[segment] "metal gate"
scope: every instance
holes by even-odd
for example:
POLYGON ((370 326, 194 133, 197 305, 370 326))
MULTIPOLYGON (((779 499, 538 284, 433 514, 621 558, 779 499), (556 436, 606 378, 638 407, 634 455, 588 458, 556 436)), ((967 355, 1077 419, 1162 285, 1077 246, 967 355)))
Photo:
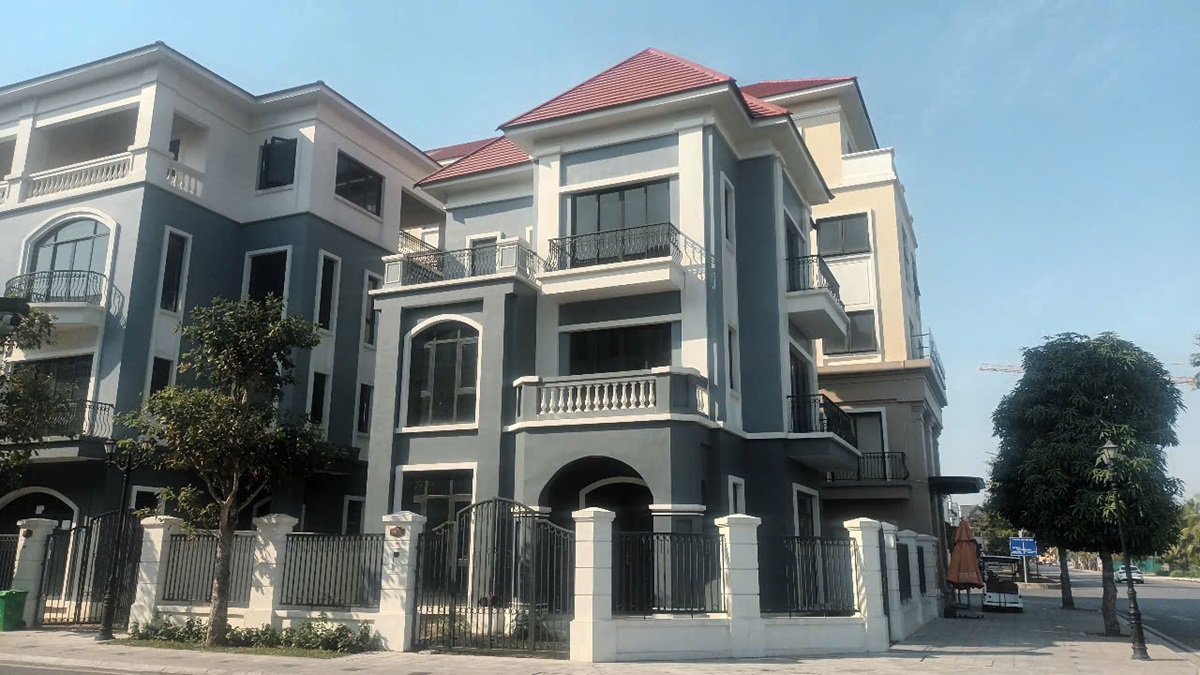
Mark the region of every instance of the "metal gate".
POLYGON ((114 590, 115 602, 114 626, 127 626, 136 587, 137 564, 142 542, 142 527, 130 511, 126 513, 124 536, 120 552, 116 550, 117 531, 121 513, 114 511, 96 517, 86 524, 78 525, 69 530, 54 530, 47 541, 45 562, 38 594, 39 611, 35 615, 42 625, 68 625, 99 624, 102 616, 105 589, 112 566, 117 565, 117 584, 114 590))
POLYGON ((569 655, 569 636, 574 596, 574 533, 553 524, 528 506, 505 499, 495 499, 466 506, 447 522, 421 535, 417 541, 416 618, 414 625, 414 646, 418 649, 514 654, 521 653, 560 656, 569 655))

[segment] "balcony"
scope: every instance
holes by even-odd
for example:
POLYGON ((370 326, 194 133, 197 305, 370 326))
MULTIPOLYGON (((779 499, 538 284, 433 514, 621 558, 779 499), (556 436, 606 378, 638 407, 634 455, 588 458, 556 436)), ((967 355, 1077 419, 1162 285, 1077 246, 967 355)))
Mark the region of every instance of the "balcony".
POLYGON ((808 337, 844 340, 849 328, 849 320, 840 297, 840 286, 821 256, 811 255, 790 258, 786 261, 787 277, 786 303, 790 321, 808 337))
POLYGON ((514 276, 532 282, 538 278, 542 268, 542 260, 526 246, 515 240, 496 244, 457 250, 443 251, 429 247, 426 252, 407 253, 386 258, 385 283, 398 283, 404 287, 409 287, 448 282, 464 281, 501 276, 514 276))
POLYGON ((125 178, 130 174, 133 164, 132 154, 127 151, 112 155, 29 174, 27 198, 36 198, 117 181, 125 178))
POLYGON ((789 456, 808 467, 822 471, 828 471, 852 469, 860 456, 852 420, 842 408, 823 394, 788 396, 790 414, 788 444, 789 456))
POLYGON ((927 332, 922 334, 912 336, 913 359, 928 359, 936 380, 944 392, 946 388, 946 376, 944 366, 931 333, 927 332))
POLYGON ((823 495, 828 499, 860 500, 867 499, 906 499, 911 496, 912 488, 905 453, 901 452, 864 453, 853 470, 829 472, 823 495))
POLYGON ((684 273, 681 263, 680 232, 670 222, 651 225, 570 236, 551 240, 545 273, 540 278, 543 292, 567 302, 660 292, 683 289, 684 273))
POLYGON ((47 420, 47 437, 76 437, 108 439, 112 436, 114 412, 114 405, 90 400, 78 400, 70 403, 62 413, 47 420))
POLYGON ((663 367, 645 370, 570 376, 542 377, 531 376, 518 379, 514 384, 517 389, 517 423, 529 423, 575 421, 582 423, 593 423, 637 416, 679 414, 709 416, 708 380, 694 370, 663 367))
POLYGON ((106 314, 110 312, 115 316, 119 316, 123 308, 124 300, 123 294, 109 283, 105 275, 96 272, 75 270, 53 270, 25 274, 9 279, 5 286, 5 296, 20 298, 56 317, 56 324, 61 327, 82 326, 103 327, 106 314))

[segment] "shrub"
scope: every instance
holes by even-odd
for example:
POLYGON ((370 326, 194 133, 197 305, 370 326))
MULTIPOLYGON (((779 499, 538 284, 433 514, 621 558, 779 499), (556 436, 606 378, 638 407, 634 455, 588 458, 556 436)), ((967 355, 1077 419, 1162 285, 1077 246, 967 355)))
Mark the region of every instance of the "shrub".
MULTIPOLYGON (((383 648, 381 638, 369 623, 361 622, 356 630, 342 624, 331 621, 322 613, 317 619, 304 621, 299 624, 281 630, 265 624, 260 627, 231 627, 226 634, 227 644, 237 647, 284 647, 350 653, 379 650, 383 648)), ((198 644, 203 643, 207 632, 206 624, 202 619, 190 618, 181 623, 175 623, 156 613, 150 622, 142 626, 135 622, 130 626, 130 637, 139 640, 154 640, 198 644)))

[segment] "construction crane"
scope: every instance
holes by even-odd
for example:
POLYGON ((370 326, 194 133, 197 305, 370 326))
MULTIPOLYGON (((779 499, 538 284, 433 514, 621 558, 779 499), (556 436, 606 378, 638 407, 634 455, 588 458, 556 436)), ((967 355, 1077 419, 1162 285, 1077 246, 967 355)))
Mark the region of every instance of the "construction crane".
MULTIPOLYGON (((985 363, 980 365, 979 370, 985 372, 996 372, 1020 374, 1024 372, 1023 368, 1019 365, 1007 364, 993 364, 985 363)), ((1194 377, 1167 375, 1167 379, 1175 384, 1188 385, 1195 387, 1200 386, 1200 380, 1194 377)))

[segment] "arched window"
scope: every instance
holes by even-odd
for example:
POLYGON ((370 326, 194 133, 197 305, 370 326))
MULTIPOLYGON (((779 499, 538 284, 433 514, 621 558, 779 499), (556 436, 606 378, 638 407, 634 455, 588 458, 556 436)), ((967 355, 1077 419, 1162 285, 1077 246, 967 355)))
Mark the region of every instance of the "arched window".
POLYGON ((410 358, 408 426, 470 423, 475 421, 477 371, 479 336, 477 330, 461 322, 447 321, 428 327, 413 337, 410 358))
POLYGON ((32 257, 29 267, 29 272, 54 271, 88 271, 104 274, 108 251, 109 228, 98 221, 86 218, 71 221, 52 230, 36 242, 32 250, 32 257))

